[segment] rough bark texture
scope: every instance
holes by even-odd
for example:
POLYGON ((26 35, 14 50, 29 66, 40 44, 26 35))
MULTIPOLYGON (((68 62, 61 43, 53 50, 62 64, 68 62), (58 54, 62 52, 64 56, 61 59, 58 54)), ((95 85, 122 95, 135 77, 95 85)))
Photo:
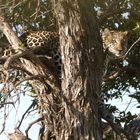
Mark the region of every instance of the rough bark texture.
MULTIPOLYGON (((93 8, 92 0, 73 0, 75 1, 67 0, 59 0, 54 3, 57 17, 59 25, 60 39, 62 58, 63 65, 62 66, 62 76, 61 91, 59 91, 60 86, 57 86, 56 81, 53 76, 49 76, 48 73, 47 67, 40 63, 38 59, 34 56, 29 53, 26 58, 19 55, 19 58, 15 59, 18 61, 12 61, 13 66, 18 64, 21 69, 25 70, 28 75, 32 76, 31 82, 37 94, 38 105, 40 110, 41 115, 45 118, 44 124, 48 130, 49 129, 52 135, 49 137, 54 137, 55 135, 56 140, 98 140, 102 139, 102 135, 100 123, 100 115, 98 109, 99 102, 101 89, 102 75, 103 55, 100 36, 94 13, 93 8), (51 94, 46 94, 47 92, 48 84, 51 88, 51 94)), ((0 30, 4 32, 8 39, 13 48, 16 49, 19 47, 19 41, 15 35, 9 36, 12 32, 10 28, 8 33, 7 31, 2 29, 8 27, 3 25, 4 21, 0 20, 0 30)), ((11 66, 8 62, 7 66, 11 66)))
POLYGON ((64 1, 62 0, 58 0, 55 4, 56 13, 59 25, 60 39, 63 66, 62 67, 62 91, 61 93, 62 97, 63 113, 61 116, 59 128, 56 133, 57 133, 56 138, 60 140, 93 140, 93 139, 98 140, 102 139, 100 124, 100 116, 98 112, 98 101, 100 95, 102 71, 102 53, 101 40, 99 34, 99 30, 96 21, 93 9, 93 4, 91 0, 76 0, 72 1, 68 0, 64 1))

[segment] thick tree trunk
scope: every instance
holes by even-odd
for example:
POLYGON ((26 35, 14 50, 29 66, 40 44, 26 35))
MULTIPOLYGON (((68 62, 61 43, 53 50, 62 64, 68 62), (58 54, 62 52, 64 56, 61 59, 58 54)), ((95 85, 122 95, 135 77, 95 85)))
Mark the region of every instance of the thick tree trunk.
MULTIPOLYGON (((53 77, 48 76, 47 68, 43 65, 38 62, 36 58, 31 58, 27 60, 22 59, 21 64, 27 71, 35 76, 41 75, 43 78, 40 77, 41 80, 33 82, 33 86, 37 93, 38 105, 39 106, 41 115, 45 118, 45 126, 50 130, 51 134, 55 135, 56 140, 98 140, 102 139, 101 123, 100 122, 101 118, 99 112, 98 106, 100 101, 101 83, 102 82, 103 54, 101 42, 101 38, 99 34, 99 31, 94 14, 92 0, 72 0, 74 1, 66 0, 58 0, 55 4, 56 15, 57 15, 59 26, 60 39, 62 58, 62 75, 61 92, 58 93, 59 89, 53 77), (57 90, 52 90, 51 94, 48 95, 45 88, 48 83, 51 88, 57 90)), ((6 32, 6 30, 3 30, 3 20, 1 26, 0 30, 4 32, 8 39, 12 44, 16 45, 15 50, 19 45, 19 40, 16 41, 9 36, 10 32, 6 32)), ((11 36, 15 36, 14 34, 11 36)))
POLYGON ((61 93, 63 109, 63 114, 61 114, 59 125, 59 129, 55 130, 57 140, 98 140, 102 139, 102 135, 100 121, 100 116, 98 110, 98 106, 100 95, 101 90, 102 74, 102 61, 103 63, 101 40, 93 9, 94 9, 93 5, 92 0, 73 0, 75 1, 68 0, 62 1, 64 0, 57 0, 57 3, 55 3, 55 8, 59 26, 60 40, 63 66, 62 67, 62 91, 61 93))

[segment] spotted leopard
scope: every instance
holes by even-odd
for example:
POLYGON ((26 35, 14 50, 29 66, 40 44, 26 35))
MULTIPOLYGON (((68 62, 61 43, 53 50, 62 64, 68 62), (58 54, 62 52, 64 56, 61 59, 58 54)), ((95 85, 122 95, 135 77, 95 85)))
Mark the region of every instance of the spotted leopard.
MULTIPOLYGON (((24 33, 20 38, 22 42, 23 42, 25 46, 30 48, 34 47, 38 48, 35 53, 39 55, 46 55, 52 58, 55 66, 56 66, 56 73, 60 75, 61 73, 61 59, 60 50, 59 35, 57 32, 41 31, 31 31, 33 32, 24 33)), ((126 49, 126 44, 127 32, 111 31, 107 29, 106 29, 102 32, 103 46, 106 53, 107 51, 108 56, 113 59, 116 58, 121 57, 124 53, 126 49)))
POLYGON ((103 44, 104 50, 108 50, 105 52, 107 52, 109 57, 111 58, 109 59, 113 59, 118 58, 123 56, 127 49, 127 45, 128 33, 127 31, 110 31, 109 29, 105 29, 102 33, 103 44))
POLYGON ((128 32, 126 31, 112 31, 114 30, 110 31, 109 29, 105 29, 102 33, 103 46, 105 54, 104 68, 103 77, 107 77, 106 76, 108 70, 108 66, 111 60, 118 59, 119 59, 123 58, 127 50, 128 34, 128 32))
MULTIPOLYGON (((45 57, 49 57, 52 58, 53 62, 54 63, 50 65, 52 66, 53 64, 56 68, 55 74, 59 76, 60 76, 61 72, 61 60, 59 39, 59 34, 57 32, 43 31, 33 31, 25 33, 24 34, 20 36, 20 40, 21 40, 25 47, 29 48, 33 48, 36 47, 35 51, 33 52, 38 55, 43 56, 42 58, 41 56, 41 61, 43 61, 43 63, 47 63, 44 61, 46 61, 45 57)), ((54 69, 53 67, 52 69, 54 69)), ((48 63, 47 64, 48 66, 48 63)))

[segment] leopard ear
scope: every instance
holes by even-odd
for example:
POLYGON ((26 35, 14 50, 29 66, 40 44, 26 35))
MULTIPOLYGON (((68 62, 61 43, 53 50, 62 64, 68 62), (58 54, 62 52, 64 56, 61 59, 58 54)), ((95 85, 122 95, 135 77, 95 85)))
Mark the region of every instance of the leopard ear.
POLYGON ((110 31, 107 27, 106 29, 105 27, 104 32, 110 32, 110 31))
POLYGON ((124 35, 128 35, 129 33, 130 32, 126 31, 125 30, 124 35))
POLYGON ((107 36, 111 35, 111 33, 109 29, 107 28, 105 28, 103 32, 103 35, 107 36))

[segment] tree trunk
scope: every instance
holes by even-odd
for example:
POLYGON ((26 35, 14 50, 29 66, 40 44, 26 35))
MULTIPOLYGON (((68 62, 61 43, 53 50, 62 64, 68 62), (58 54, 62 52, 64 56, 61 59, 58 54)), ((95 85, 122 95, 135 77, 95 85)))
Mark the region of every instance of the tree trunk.
MULTIPOLYGON (((98 107, 100 100, 102 78, 103 58, 103 54, 101 42, 101 38, 99 34, 99 29, 97 25, 95 15, 93 10, 94 6, 91 0, 64 0, 58 0, 54 4, 58 21, 59 27, 61 49, 62 59, 62 76, 61 91, 55 82, 55 78, 48 76, 47 67, 38 62, 36 57, 29 57, 29 60, 25 60, 21 61, 21 66, 34 76, 42 75, 37 80, 33 81, 33 86, 37 94, 38 105, 40 110, 41 115, 45 118, 45 126, 49 129, 51 133, 52 138, 55 134, 56 140, 102 140, 101 118, 98 107), (47 95, 46 86, 47 84, 53 89, 51 93, 47 95)), ((15 41, 14 37, 15 35, 10 36, 11 32, 7 32, 3 27, 5 22, 1 20, 0 30, 2 30, 7 37, 10 43, 13 44, 13 49, 16 43, 16 49, 19 45, 19 40, 15 41)), ((23 59, 19 57, 20 60, 23 59)))
POLYGON ((100 120, 101 120, 98 108, 99 101, 101 90, 102 74, 103 54, 101 42, 101 38, 99 34, 99 29, 97 25, 94 11, 94 6, 91 0, 76 0, 72 1, 68 0, 62 1, 64 0, 57 0, 57 4, 55 1, 55 10, 58 21, 60 37, 60 41, 62 58, 62 90, 60 95, 62 99, 62 107, 63 113, 59 114, 59 124, 55 131, 56 137, 57 140, 102 140, 102 134, 100 120))

